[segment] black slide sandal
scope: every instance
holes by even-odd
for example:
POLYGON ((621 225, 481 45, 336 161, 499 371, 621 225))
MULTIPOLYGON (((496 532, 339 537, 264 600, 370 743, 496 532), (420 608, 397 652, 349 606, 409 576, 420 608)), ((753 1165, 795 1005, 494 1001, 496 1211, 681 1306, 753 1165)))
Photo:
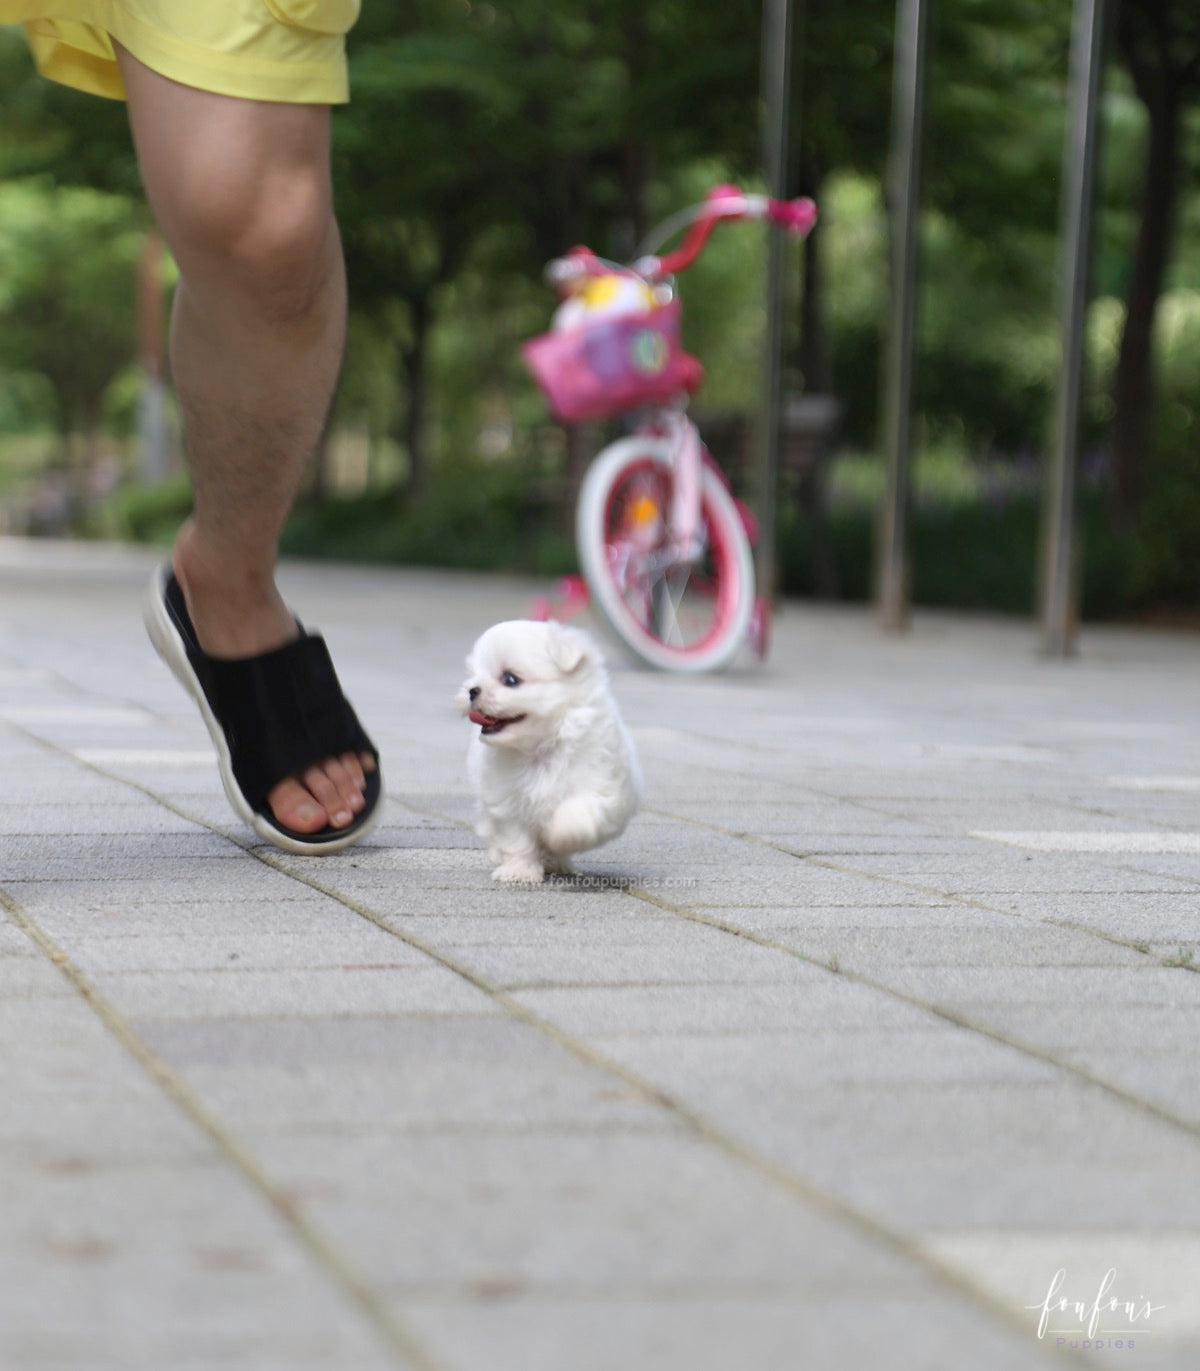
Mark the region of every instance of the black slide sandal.
POLYGON ((309 856, 332 852, 357 842, 373 828, 382 811, 382 781, 377 752, 342 692, 322 636, 304 633, 291 643, 257 657, 231 660, 211 658, 199 647, 181 589, 169 564, 156 570, 146 599, 145 620, 150 639, 164 662, 197 703, 214 744, 226 794, 238 815, 268 842, 287 851, 309 856), (376 769, 365 776, 364 809, 347 828, 327 827, 311 835, 291 830, 277 821, 265 802, 271 787, 315 762, 347 752, 367 752, 376 758, 376 769))

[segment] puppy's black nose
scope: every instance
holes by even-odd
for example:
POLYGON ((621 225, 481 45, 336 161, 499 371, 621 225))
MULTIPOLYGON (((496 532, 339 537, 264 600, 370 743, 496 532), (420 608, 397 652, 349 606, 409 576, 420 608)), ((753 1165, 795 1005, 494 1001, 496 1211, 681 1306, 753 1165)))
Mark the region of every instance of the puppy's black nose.
POLYGON ((477 687, 471 687, 468 693, 470 702, 474 703, 481 692, 481 688, 477 687))

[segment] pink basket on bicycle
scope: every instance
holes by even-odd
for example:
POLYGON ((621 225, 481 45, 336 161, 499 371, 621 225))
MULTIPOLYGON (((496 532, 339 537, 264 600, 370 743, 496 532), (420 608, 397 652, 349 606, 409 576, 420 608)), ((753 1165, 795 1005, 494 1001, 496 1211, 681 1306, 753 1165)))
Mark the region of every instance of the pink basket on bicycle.
POLYGON ((522 354, 557 419, 566 423, 611 418, 643 406, 665 403, 679 394, 696 390, 703 376, 700 361, 683 351, 680 340, 680 302, 674 301, 646 312, 608 318, 563 331, 556 331, 535 337, 523 345, 522 354))

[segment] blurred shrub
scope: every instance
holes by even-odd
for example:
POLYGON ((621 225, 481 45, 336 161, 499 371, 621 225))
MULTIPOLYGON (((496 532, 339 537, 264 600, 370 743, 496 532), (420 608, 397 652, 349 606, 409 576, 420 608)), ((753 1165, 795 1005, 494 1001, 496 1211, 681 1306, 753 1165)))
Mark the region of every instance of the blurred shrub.
POLYGON ((170 546, 181 524, 192 510, 192 490, 190 480, 186 474, 179 474, 152 485, 136 484, 126 485, 116 492, 104 514, 105 523, 113 529, 115 536, 160 546, 170 546))
POLYGON ((483 570, 503 570, 548 573, 569 569, 564 541, 556 532, 556 513, 541 501, 522 469, 512 462, 463 460, 438 465, 421 500, 408 502, 396 489, 376 490, 351 499, 333 498, 295 512, 284 535, 283 550, 287 555, 483 570))

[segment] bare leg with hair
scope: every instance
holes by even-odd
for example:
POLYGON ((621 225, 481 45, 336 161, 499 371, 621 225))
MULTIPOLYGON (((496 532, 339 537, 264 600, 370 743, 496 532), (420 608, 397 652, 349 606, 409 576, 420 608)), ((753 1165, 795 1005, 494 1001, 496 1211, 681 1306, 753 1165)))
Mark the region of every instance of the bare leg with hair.
MULTIPOLYGON (((195 495, 194 513, 178 538, 172 562, 201 646, 213 657, 255 656, 296 638, 297 628, 274 583, 279 538, 323 429, 335 390, 344 342, 346 301, 344 267, 329 185, 329 108, 234 99, 174 83, 119 51, 138 162, 152 211, 180 269, 171 328, 171 358, 195 495)), ((374 758, 349 753, 328 759, 275 786, 267 800, 277 820, 302 834, 349 826, 364 806, 364 769, 374 768, 374 758)))

